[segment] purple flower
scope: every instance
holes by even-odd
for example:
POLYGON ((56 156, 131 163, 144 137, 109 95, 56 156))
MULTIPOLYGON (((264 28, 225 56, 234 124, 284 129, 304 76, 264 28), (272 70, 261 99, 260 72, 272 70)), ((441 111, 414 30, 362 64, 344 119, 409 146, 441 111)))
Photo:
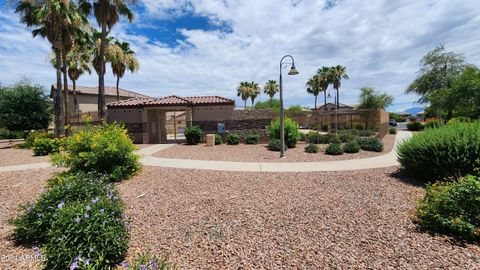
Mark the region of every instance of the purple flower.
POLYGON ((30 204, 27 209, 27 211, 30 211, 34 208, 35 204, 30 204))
POLYGON ((150 265, 152 269, 157 269, 158 267, 158 265, 156 261, 152 261, 150 265))
POLYGON ((105 220, 104 219, 103 224, 106 224, 107 222, 107 220, 105 220))
POLYGON ((147 266, 142 264, 141 266, 140 264, 140 270, 148 270, 147 266))
POLYGON ((70 270, 73 270, 78 268, 78 261, 74 261, 70 266, 70 270))
POLYGON ((84 216, 85 219, 87 219, 91 216, 90 215, 86 213, 84 216))
POLYGON ((63 208, 64 204, 64 203, 62 200, 57 206, 58 210, 59 209, 63 208))
POLYGON ((98 196, 97 198, 96 196, 92 201, 93 204, 96 204, 99 200, 98 196))
POLYGON ((120 266, 124 268, 128 268, 128 263, 127 263, 123 261, 123 262, 120 263, 120 266))
POLYGON ((99 212, 104 213, 105 210, 103 208, 99 210, 101 211, 99 212))
POLYGON ((78 261, 82 259, 82 257, 80 253, 79 255, 74 258, 74 261, 78 261))
POLYGON ((88 211, 92 210, 91 209, 90 205, 88 205, 84 208, 88 211))
POLYGON ((89 265, 90 263, 90 259, 86 259, 85 262, 86 265, 89 265))
POLYGON ((77 223, 79 223, 80 222, 80 218, 78 217, 77 217, 73 220, 77 223))
POLYGON ((48 206, 47 209, 52 209, 54 207, 48 206))
POLYGON ((89 251, 90 253, 94 251, 95 250, 91 247, 89 247, 89 251))
POLYGON ((39 248, 40 247, 34 246, 33 245, 32 249, 35 253, 36 256, 40 256, 42 253, 39 248))

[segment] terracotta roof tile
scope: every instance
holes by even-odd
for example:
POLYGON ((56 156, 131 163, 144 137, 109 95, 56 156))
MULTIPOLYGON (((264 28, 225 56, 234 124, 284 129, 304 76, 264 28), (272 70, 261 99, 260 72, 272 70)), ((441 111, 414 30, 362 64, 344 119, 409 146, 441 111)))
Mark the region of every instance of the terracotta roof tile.
MULTIPOLYGON (((98 87, 77 86, 76 89, 77 93, 79 94, 94 95, 98 95, 98 87)), ((125 98, 125 97, 138 98, 148 98, 150 97, 139 93, 138 93, 120 88, 119 89, 119 93, 120 97, 125 98)), ((114 87, 110 87, 106 86, 105 89, 105 95, 108 96, 116 96, 116 88, 114 87)), ((55 91, 56 87, 55 85, 52 85, 51 92, 51 97, 53 97, 53 91, 55 91)), ((69 84, 68 89, 69 87, 69 93, 73 93, 73 86, 69 84)))
POLYGON ((186 97, 184 98, 190 101, 195 105, 199 105, 203 104, 207 105, 212 104, 234 104, 234 100, 218 96, 194 96, 190 97, 186 97))
POLYGON ((170 96, 158 98, 135 98, 114 102, 108 103, 106 107, 137 107, 142 106, 146 107, 151 106, 151 107, 160 106, 177 106, 175 105, 185 106, 189 104, 196 105, 233 105, 235 104, 234 100, 218 96, 205 96, 183 97, 179 97, 174 95, 170 96))

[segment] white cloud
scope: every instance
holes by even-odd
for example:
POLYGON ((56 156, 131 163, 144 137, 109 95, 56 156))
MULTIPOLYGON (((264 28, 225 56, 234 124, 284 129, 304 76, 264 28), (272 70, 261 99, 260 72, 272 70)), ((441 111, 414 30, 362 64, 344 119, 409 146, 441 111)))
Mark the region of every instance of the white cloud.
MULTIPOLYGON (((341 89, 340 102, 356 104, 360 86, 371 86, 394 95, 399 106, 416 100, 415 96, 405 96, 404 89, 414 79, 420 57, 440 43, 444 43, 449 50, 464 53, 469 63, 480 64, 480 42, 474 34, 480 24, 480 6, 472 1, 443 0, 439 1, 357 1, 351 0, 337 1, 334 7, 325 10, 325 1, 304 0, 298 1, 260 0, 242 1, 219 0, 167 1, 143 0, 142 4, 146 11, 139 15, 141 24, 151 25, 155 18, 171 18, 191 13, 209 18, 212 24, 229 24, 231 31, 227 33, 216 30, 208 31, 197 29, 176 29, 185 37, 174 49, 148 36, 128 31, 129 24, 121 24, 114 28, 114 35, 130 42, 137 53, 141 66, 140 71, 135 75, 127 74, 121 81, 121 86, 155 96, 172 94, 185 95, 199 95, 212 94, 234 97, 236 85, 242 80, 256 81, 262 84, 269 79, 278 79, 278 62, 284 54, 293 54, 300 75, 284 77, 286 104, 312 105, 314 99, 305 93, 305 82, 320 66, 341 64, 347 67, 350 80, 344 82, 341 89)), ((0 20, 7 22, 0 27, 0 37, 7 37, 10 41, 0 40, 0 69, 7 71, 1 73, 0 80, 4 83, 9 83, 19 74, 24 74, 46 85, 54 81, 54 72, 44 60, 49 47, 46 42, 31 39, 27 31, 9 15, 1 15, 0 20)), ((80 79, 79 84, 95 85, 97 81, 94 75, 80 79)), ((115 81, 110 72, 106 83, 113 85, 115 81)))

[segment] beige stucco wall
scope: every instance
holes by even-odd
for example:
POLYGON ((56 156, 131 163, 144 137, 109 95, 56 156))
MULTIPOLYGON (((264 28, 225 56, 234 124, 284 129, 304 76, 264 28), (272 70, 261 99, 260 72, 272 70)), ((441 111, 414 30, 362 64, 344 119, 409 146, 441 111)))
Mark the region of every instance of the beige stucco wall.
MULTIPOLYGON (((96 95, 92 95, 78 94, 77 92, 77 100, 79 108, 79 112, 94 112, 98 111, 98 96, 96 95)), ((69 94, 69 112, 73 113, 73 103, 74 105, 73 98, 73 94, 69 94)), ((117 101, 116 97, 112 96, 107 96, 106 95, 105 100, 107 104, 111 102, 117 101)), ((121 100, 126 99, 128 98, 124 98, 120 97, 121 100)))
POLYGON ((193 121, 214 121, 227 120, 231 119, 232 114, 234 109, 234 105, 222 105, 220 106, 195 106, 194 105, 192 115, 193 113, 193 121))

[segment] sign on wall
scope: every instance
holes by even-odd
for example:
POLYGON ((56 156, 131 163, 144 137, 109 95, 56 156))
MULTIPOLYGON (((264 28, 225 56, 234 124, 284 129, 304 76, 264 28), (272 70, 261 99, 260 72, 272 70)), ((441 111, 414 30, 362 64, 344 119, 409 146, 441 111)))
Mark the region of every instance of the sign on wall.
POLYGON ((225 123, 217 123, 217 133, 222 134, 225 132, 225 123))

